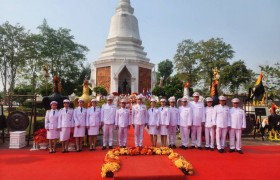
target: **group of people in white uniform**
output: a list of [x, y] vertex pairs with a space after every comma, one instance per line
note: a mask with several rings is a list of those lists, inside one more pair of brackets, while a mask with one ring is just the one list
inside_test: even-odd
[[127, 147], [127, 140], [128, 130], [132, 125], [134, 129], [134, 138], [136, 147], [142, 147], [145, 127], [147, 129], [151, 140], [152, 146], [156, 147], [158, 134], [161, 138], [161, 146], [165, 147], [176, 148], [176, 133], [178, 128], [181, 136], [181, 149], [196, 148], [202, 150], [202, 128], [204, 128], [205, 134], [205, 149], [214, 151], [215, 139], [218, 151], [221, 153], [225, 152], [226, 136], [229, 132], [230, 152], [236, 152], [243, 154], [241, 147], [241, 139], [242, 129], [246, 128], [245, 112], [239, 106], [240, 101], [237, 97], [232, 100], [232, 109], [225, 104], [227, 99], [224, 95], [219, 97], [219, 105], [212, 107], [213, 99], [210, 97], [206, 98], [206, 108], [203, 102], [199, 101], [200, 94], [196, 92], [193, 95], [193, 101], [189, 102], [189, 98], [185, 97], [181, 98], [181, 106], [177, 109], [175, 96], [168, 99], [170, 106], [166, 106], [167, 99], [160, 99], [160, 107], [156, 108], [156, 100], [152, 98], [150, 101], [151, 105], [149, 109], [143, 104], [143, 95], [137, 95], [136, 102], [131, 111], [127, 107], [127, 99], [120, 99], [120, 108], [117, 108], [113, 103], [114, 96], [110, 95], [107, 98], [107, 103], [103, 104], [101, 108], [98, 107], [96, 98], [91, 100], [91, 107], [84, 109], [84, 99], [79, 99], [79, 106], [73, 110], [69, 106], [71, 101], [67, 100], [63, 100], [64, 108], [57, 110], [57, 101], [51, 101], [51, 110], [46, 112], [45, 123], [45, 127], [47, 130], [47, 139], [49, 139], [49, 145], [50, 153], [55, 153], [56, 143], [58, 138], [62, 143], [62, 153], [68, 152], [68, 147], [70, 136], [70, 130], [74, 127], [74, 132], [73, 137], [75, 138], [76, 150], [78, 152], [82, 151], [84, 138], [87, 132], [89, 143], [89, 150], [92, 151], [96, 150], [96, 143], [100, 128], [103, 128], [103, 145], [102, 150], [113, 148], [113, 143], [114, 129], [118, 129], [118, 139], [119, 147]]

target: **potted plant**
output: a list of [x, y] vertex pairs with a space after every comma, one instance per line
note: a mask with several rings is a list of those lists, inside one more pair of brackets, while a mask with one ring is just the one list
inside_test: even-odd
[[47, 132], [47, 130], [43, 128], [41, 129], [40, 129], [34, 132], [34, 141], [36, 146], [39, 145], [40, 149], [43, 149], [44, 150], [48, 148]]

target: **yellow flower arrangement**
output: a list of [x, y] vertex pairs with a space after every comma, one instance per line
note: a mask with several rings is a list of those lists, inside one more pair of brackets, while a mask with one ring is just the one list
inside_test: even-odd
[[103, 178], [110, 177], [114, 177], [114, 172], [118, 171], [120, 168], [120, 163], [119, 156], [130, 155], [130, 156], [139, 155], [168, 155], [168, 158], [173, 162], [175, 166], [181, 170], [184, 174], [188, 175], [192, 175], [193, 173], [193, 167], [184, 157], [179, 155], [180, 154], [173, 152], [174, 151], [170, 148], [164, 147], [159, 148], [151, 147], [145, 147], [143, 148], [117, 148], [107, 152], [107, 153], [105, 157], [103, 167], [102, 165], [101, 176]]

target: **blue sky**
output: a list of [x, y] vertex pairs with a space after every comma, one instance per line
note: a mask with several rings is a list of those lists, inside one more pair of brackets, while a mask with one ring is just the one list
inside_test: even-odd
[[[226, 42], [232, 45], [236, 53], [233, 60], [243, 59], [250, 68], [259, 71], [258, 65], [263, 64], [272, 64], [280, 61], [280, 0], [131, 0], [132, 5], [135, 9], [135, 14], [139, 22], [140, 32], [144, 47], [151, 61], [156, 64], [161, 61], [167, 59], [172, 59], [176, 51], [177, 44], [184, 39], [193, 39], [194, 41], [205, 40], [215, 37], [221, 37]], [[90, 49], [87, 55], [88, 62], [91, 62], [99, 56], [104, 46], [108, 34], [111, 16], [114, 14], [118, 0], [0, 0], [0, 24], [8, 21], [13, 24], [19, 23], [29, 29], [33, 32], [37, 32], [37, 28], [42, 22], [45, 17], [50, 26], [56, 28], [61, 27], [70, 28], [78, 43], [85, 45]]]

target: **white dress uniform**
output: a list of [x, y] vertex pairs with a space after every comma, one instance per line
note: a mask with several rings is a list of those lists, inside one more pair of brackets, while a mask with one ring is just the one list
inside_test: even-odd
[[[231, 127], [229, 135], [230, 135], [230, 149], [235, 150], [233, 149], [240, 150], [241, 150], [241, 140], [242, 128], [246, 128], [246, 121], [245, 114], [244, 110], [243, 110], [238, 107], [239, 108], [234, 108], [234, 107], [230, 109], [231, 123]], [[236, 141], [235, 143], [235, 139], [236, 137]]]
[[201, 141], [202, 123], [206, 122], [205, 121], [205, 108], [203, 103], [199, 102], [194, 102], [194, 101], [190, 103], [190, 104], [193, 110], [193, 120], [191, 137], [192, 139], [192, 146], [201, 147]]
[[205, 110], [205, 140], [206, 142], [205, 147], [207, 148], [211, 147], [209, 148], [214, 148], [214, 129], [213, 124], [214, 124], [212, 119], [213, 109], [215, 108], [211, 107], [206, 107]]
[[169, 144], [171, 145], [175, 145], [176, 137], [176, 131], [179, 120], [179, 112], [178, 108], [174, 107], [171, 107], [170, 105], [169, 111], [170, 115], [169, 132]]
[[66, 141], [70, 139], [70, 134], [71, 126], [72, 128], [74, 124], [73, 121], [73, 112], [74, 112], [72, 108], [64, 108], [59, 111], [59, 119], [58, 128], [61, 128], [60, 135], [60, 141]]
[[150, 108], [148, 111], [148, 115], [147, 120], [148, 118], [148, 123], [147, 123], [149, 126], [149, 134], [152, 135], [157, 135], [159, 134], [159, 130], [160, 129], [156, 128], [160, 126], [159, 117], [159, 112], [157, 108]]
[[159, 115], [160, 123], [160, 135], [168, 135], [168, 127], [170, 123], [170, 115], [169, 108], [167, 107], [160, 107], [159, 110], [160, 117]]
[[228, 127], [230, 127], [230, 116], [229, 107], [225, 105], [226, 106], [219, 105], [214, 106], [212, 118], [213, 120], [213, 125], [216, 125], [216, 137], [217, 149], [220, 150], [225, 148], [225, 144], [227, 131]]
[[147, 117], [148, 115], [146, 106], [142, 104], [141, 105], [137, 104], [133, 106], [132, 111], [132, 123], [135, 127], [135, 146], [137, 147], [142, 146], [144, 133], [145, 124], [147, 123]]
[[117, 127], [118, 125], [118, 138], [119, 146], [122, 147], [127, 145], [127, 144], [128, 126], [131, 125], [130, 118], [130, 110], [125, 108], [121, 108], [116, 111], [115, 124]]
[[47, 139], [54, 140], [52, 139], [57, 139], [59, 138], [58, 123], [59, 115], [59, 111], [57, 110], [52, 110], [52, 109], [46, 112], [45, 121], [45, 129], [49, 130], [47, 132]]
[[88, 135], [93, 136], [98, 135], [99, 133], [99, 129], [101, 125], [101, 109], [98, 107], [91, 107], [87, 109], [87, 113], [86, 126], [89, 127], [88, 130]]
[[[74, 111], [74, 137], [84, 137], [85, 135], [86, 121], [87, 109], [85, 108], [77, 107]], [[81, 127], [78, 127], [79, 126]]]
[[190, 130], [189, 127], [193, 125], [192, 124], [193, 114], [192, 109], [190, 105], [188, 105], [184, 107], [184, 106], [179, 107], [179, 120], [178, 124], [180, 127], [180, 132], [182, 141], [182, 145], [186, 147], [188, 147], [189, 141]]
[[113, 134], [115, 121], [116, 111], [116, 106], [112, 104], [110, 106], [107, 102], [107, 104], [103, 104], [101, 110], [101, 121], [104, 125], [103, 126], [103, 146], [107, 146], [107, 143], [109, 146], [113, 146]]

